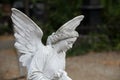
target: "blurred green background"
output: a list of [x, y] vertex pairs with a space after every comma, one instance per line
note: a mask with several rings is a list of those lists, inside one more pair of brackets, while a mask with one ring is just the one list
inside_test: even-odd
[[13, 28], [12, 23], [10, 18], [11, 12], [11, 8], [14, 7], [22, 11], [35, 21], [42, 29], [44, 33], [43, 41], [45, 44], [48, 35], [55, 31], [62, 25], [66, 22], [74, 17], [82, 14], [85, 15], [85, 19], [77, 29], [78, 33], [79, 31], [80, 36], [77, 41], [73, 48], [67, 52], [71, 53], [70, 56], [83, 54], [88, 52], [91, 51], [119, 51], [120, 49], [120, 26], [119, 28], [120, 20], [120, 0], [1, 0], [0, 3], [0, 35], [13, 35]]

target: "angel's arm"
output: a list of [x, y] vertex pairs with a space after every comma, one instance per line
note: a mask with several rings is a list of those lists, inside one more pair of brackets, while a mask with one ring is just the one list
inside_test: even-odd
[[61, 72], [62, 76], [58, 76], [56, 72], [56, 75], [51, 78], [47, 77], [41, 72], [36, 72], [32, 74], [31, 74], [28, 79], [29, 80], [72, 80], [65, 74], [62, 73], [64, 72]]
[[34, 73], [33, 74], [29, 76], [28, 80], [50, 80], [50, 79], [42, 75], [44, 74], [41, 72], [36, 72]]

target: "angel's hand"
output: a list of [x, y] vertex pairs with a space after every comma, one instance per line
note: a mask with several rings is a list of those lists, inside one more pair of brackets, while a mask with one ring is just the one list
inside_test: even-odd
[[62, 77], [58, 80], [72, 80], [67, 74], [65, 71], [62, 71], [63, 73]]
[[59, 70], [57, 73], [56, 72], [53, 80], [73, 80], [71, 78], [67, 76], [67, 73], [63, 70]]
[[53, 80], [59, 80], [60, 78], [61, 76], [62, 78], [63, 72], [64, 71], [60, 70], [56, 72], [53, 77]]
[[58, 80], [73, 80], [71, 78], [66, 75], [64, 75], [61, 77], [62, 78]]

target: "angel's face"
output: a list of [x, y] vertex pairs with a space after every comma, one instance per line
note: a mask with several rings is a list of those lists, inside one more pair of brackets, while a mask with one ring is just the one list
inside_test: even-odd
[[67, 52], [66, 51], [71, 48], [72, 48], [74, 41], [75, 43], [76, 38], [72, 38], [64, 40], [63, 40], [58, 43], [59, 44], [58, 47], [59, 45], [59, 50]]

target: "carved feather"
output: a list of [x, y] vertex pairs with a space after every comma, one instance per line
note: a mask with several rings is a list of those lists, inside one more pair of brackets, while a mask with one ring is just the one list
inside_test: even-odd
[[23, 63], [23, 66], [28, 66], [30, 63], [32, 59], [32, 58], [38, 49], [39, 44], [40, 45], [43, 45], [41, 41], [42, 35], [43, 37], [43, 33], [42, 31], [33, 21], [20, 11], [14, 8], [12, 8], [12, 13], [11, 17], [13, 22], [15, 34], [14, 35], [16, 39], [15, 46], [20, 54], [21, 52], [22, 54], [22, 55], [19, 60]]

